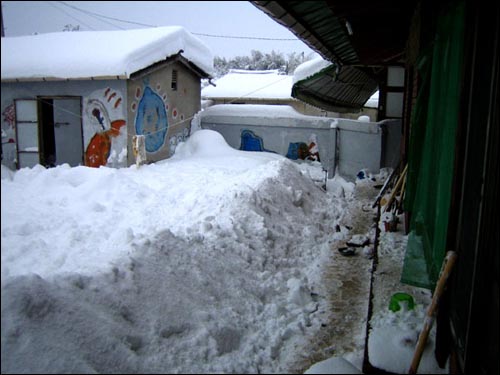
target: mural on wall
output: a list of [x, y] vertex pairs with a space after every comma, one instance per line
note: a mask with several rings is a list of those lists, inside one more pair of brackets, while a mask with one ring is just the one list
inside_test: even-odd
[[12, 102], [12, 104], [8, 105], [2, 113], [3, 117], [3, 121], [7, 126], [2, 125], [2, 144], [15, 143], [15, 106]]
[[309, 139], [309, 144], [302, 142], [290, 143], [286, 157], [293, 160], [299, 160], [297, 159], [305, 160], [320, 161], [319, 150], [316, 134], [312, 133]]
[[14, 161], [16, 159], [15, 138], [15, 107], [14, 102], [6, 107], [2, 113], [3, 117], [3, 121], [1, 129], [2, 147], [2, 160]]
[[[172, 107], [168, 102], [167, 94], [163, 91], [161, 83], [150, 85], [148, 80], [144, 80], [142, 87], [135, 87], [135, 100], [131, 102], [130, 110], [135, 114], [135, 130], [136, 134], [145, 136], [146, 151], [149, 153], [157, 152], [164, 148], [168, 138], [169, 156], [173, 155], [178, 144], [186, 140], [189, 135], [189, 128], [185, 125], [179, 131], [174, 131], [175, 126], [183, 124], [185, 117], [176, 107]], [[174, 123], [169, 124], [168, 115]], [[169, 132], [174, 134], [169, 135]]]
[[317, 135], [313, 133], [310, 137], [309, 139], [308, 154], [308, 159], [311, 160], [320, 162], [319, 147], [317, 139]]
[[[168, 107], [165, 103], [166, 96], [161, 96], [150, 88], [147, 84], [141, 95], [141, 88], [136, 88], [136, 97], [139, 101], [138, 104], [132, 102], [132, 111], [136, 110], [135, 125], [136, 134], [145, 136], [146, 151], [150, 153], [157, 152], [164, 145], [169, 124], [167, 114]], [[156, 89], [160, 89], [159, 84]]]
[[275, 153], [274, 151], [268, 150], [264, 148], [263, 139], [252, 131], [245, 129], [241, 131], [241, 141], [240, 150], [249, 151], [260, 151], [271, 152]]
[[[316, 134], [313, 133], [309, 138], [309, 143], [303, 142], [290, 142], [286, 156], [286, 157], [293, 160], [299, 159], [304, 160], [320, 161], [318, 143]], [[275, 152], [264, 148], [264, 140], [252, 131], [247, 129], [241, 130], [241, 141], [240, 150], [249, 151], [256, 151]]]
[[104, 89], [94, 91], [84, 100], [84, 109], [85, 117], [83, 122], [84, 126], [84, 139], [91, 139], [86, 147], [85, 156], [85, 165], [91, 167], [105, 166], [109, 164], [123, 164], [126, 158], [126, 133], [121, 132], [121, 128], [126, 125], [123, 104], [123, 98], [120, 93], [108, 87]]
[[299, 160], [297, 159], [305, 160], [308, 155], [309, 151], [308, 150], [308, 145], [304, 142], [297, 142], [293, 143], [289, 143], [288, 151], [287, 152], [286, 157], [293, 160]]

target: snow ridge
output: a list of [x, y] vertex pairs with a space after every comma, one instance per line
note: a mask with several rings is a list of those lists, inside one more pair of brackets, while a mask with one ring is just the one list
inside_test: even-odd
[[[157, 372], [180, 373], [273, 373], [286, 371], [313, 335], [320, 329], [328, 303], [319, 281], [323, 265], [329, 255], [328, 236], [334, 224], [330, 215], [340, 215], [329, 208], [327, 195], [292, 162], [276, 155], [225, 149], [223, 144], [208, 158], [197, 151], [210, 149], [186, 144], [193, 151], [165, 162], [119, 170], [59, 167], [47, 170], [37, 167], [16, 172], [13, 178], [2, 179], [2, 372], [72, 372], [125, 373]], [[41, 250], [49, 257], [56, 255], [57, 265], [30, 254]], [[203, 130], [198, 136], [216, 144], [221, 139]], [[65, 240], [62, 231], [52, 228], [54, 222], [68, 232]], [[31, 211], [32, 221], [16, 209]], [[40, 219], [42, 213], [52, 219], [51, 225]], [[31, 197], [36, 194], [38, 206], [31, 206]], [[14, 245], [23, 236], [24, 247]], [[16, 264], [23, 251], [27, 259]], [[60, 235], [62, 244], [49, 238]], [[103, 233], [104, 222], [112, 227]], [[3, 194], [16, 200], [10, 204]]]

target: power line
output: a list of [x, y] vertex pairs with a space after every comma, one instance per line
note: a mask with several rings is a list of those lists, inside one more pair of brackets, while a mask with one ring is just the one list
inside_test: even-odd
[[[191, 32], [191, 34], [199, 36], [211, 37], [215, 38], [236, 39], [254, 40], [273, 41], [301, 41], [296, 38], [275, 38], [259, 37], [241, 36], [219, 35], [203, 33], [199, 33]], [[92, 16], [111, 20], [140, 26], [149, 27], [159, 27], [158, 25], [154, 25], [141, 23], [133, 21], [121, 19], [114, 17], [105, 16], [101, 14], [85, 10], [80, 8], [73, 5], [68, 4], [62, 0], [58, 2], [68, 7]], [[122, 29], [124, 29], [120, 27], [115, 25], [111, 25]]]
[[[141, 23], [127, 20], [120, 19], [113, 17], [106, 16], [101, 14], [85, 10], [80, 8], [73, 5], [68, 4], [64, 1], [60, 1], [58, 2], [66, 6], [74, 9], [81, 12], [85, 13], [89, 15], [98, 17], [112, 20], [125, 23], [133, 24], [141, 26], [150, 27], [159, 27], [155, 25]], [[115, 26], [118, 27], [120, 26]]]
[[[108, 21], [106, 21], [99, 18], [108, 18], [108, 17], [82, 9], [66, 3], [67, 2], [61, 1], [57, 1], [61, 4], [65, 6], [83, 13], [99, 20], [100, 21], [117, 28], [124, 30], [125, 29]], [[94, 30], [96, 29], [90, 28]]]
[[196, 33], [192, 32], [193, 36], [194, 35], [219, 38], [236, 39], [244, 39], [257, 40], [278, 41], [300, 41], [299, 39], [285, 38], [274, 38], [258, 37], [238, 36], [221, 35], [217, 35], [201, 33]]
[[[260, 87], [254, 90], [235, 98], [227, 103], [229, 105], [239, 100], [244, 99], [250, 95], [254, 93], [281, 82], [290, 76], [284, 75], [283, 78]], [[188, 122], [193, 120], [196, 115], [202, 111], [199, 111], [191, 116], [183, 119], [179, 121], [175, 121], [170, 124], [167, 124], [167, 127], [161, 128], [151, 132], [148, 134], [155, 134], [184, 124]], [[82, 123], [82, 129], [84, 119], [82, 113], [76, 113], [61, 107], [53, 103], [49, 104], [54, 108], [67, 113], [74, 116], [74, 117], [79, 118]], [[38, 97], [32, 89], [28, 89], [28, 92], [33, 95], [29, 100], [43, 101], [43, 99]], [[128, 134], [127, 130], [127, 138], [130, 139], [135, 135], [133, 134]], [[186, 125], [191, 129], [191, 122]]]
[[60, 11], [69, 17], [74, 19], [85, 26], [92, 30], [96, 30], [94, 28], [82, 21], [78, 18], [70, 14], [63, 9], [56, 6], [56, 4], [54, 4], [51, 2], [47, 2], [48, 4], [49, 5], [56, 9]]

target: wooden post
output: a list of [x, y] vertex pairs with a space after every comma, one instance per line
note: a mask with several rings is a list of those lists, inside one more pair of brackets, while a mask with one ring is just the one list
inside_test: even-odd
[[147, 160], [146, 156], [145, 143], [145, 139], [144, 135], [134, 135], [132, 140], [133, 144], [133, 153], [135, 157], [136, 163], [137, 168], [138, 168]]

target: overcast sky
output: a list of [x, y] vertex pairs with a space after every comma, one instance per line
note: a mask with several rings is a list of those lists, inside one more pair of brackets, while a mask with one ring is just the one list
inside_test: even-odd
[[[313, 54], [312, 50], [284, 27], [273, 20], [263, 12], [247, 1], [1, 1], [2, 7], [5, 36], [14, 36], [63, 31], [66, 25], [79, 26], [81, 30], [115, 30], [146, 27], [180, 25], [193, 33], [207, 45], [215, 56], [230, 58], [236, 56], [249, 55], [252, 49], [259, 50], [265, 53], [273, 50], [287, 55], [292, 52]], [[206, 34], [214, 36], [198, 35]]]

